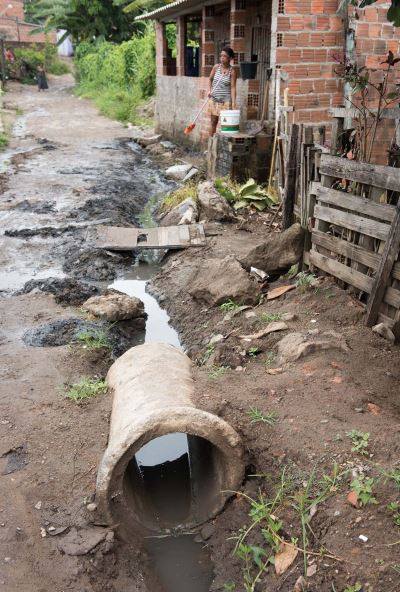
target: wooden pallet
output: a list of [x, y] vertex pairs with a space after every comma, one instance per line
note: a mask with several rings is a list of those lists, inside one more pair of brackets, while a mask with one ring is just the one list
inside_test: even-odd
[[[308, 218], [314, 222], [311, 234], [311, 249], [305, 253], [304, 259], [307, 264], [314, 266], [335, 277], [346, 285], [350, 285], [368, 295], [366, 317], [366, 323], [371, 326], [377, 321], [383, 321], [392, 327], [400, 322], [400, 202], [395, 205], [386, 202], [398, 202], [398, 193], [400, 189], [400, 169], [351, 161], [322, 153], [320, 167], [321, 183], [313, 183], [311, 187]], [[343, 179], [350, 181], [357, 187], [359, 195], [331, 188]]]
[[109, 226], [101, 226], [97, 228], [95, 243], [96, 247], [109, 250], [124, 251], [128, 251], [138, 249], [178, 249], [192, 247], [204, 246], [206, 242], [203, 224], [193, 224], [191, 225], [184, 225], [164, 227], [146, 228], [117, 227]]

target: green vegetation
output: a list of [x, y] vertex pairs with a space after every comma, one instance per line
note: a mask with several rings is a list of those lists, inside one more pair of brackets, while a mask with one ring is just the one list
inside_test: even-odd
[[267, 323], [281, 320], [282, 316], [282, 314], [280, 313], [263, 313], [260, 317], [263, 322], [267, 322]]
[[259, 347], [251, 347], [247, 352], [248, 355], [253, 358], [257, 356], [260, 352], [261, 351]]
[[66, 393], [66, 397], [77, 403], [83, 402], [95, 396], [102, 394], [106, 392], [108, 387], [104, 380], [88, 378], [84, 378], [77, 383], [72, 384]]
[[224, 375], [229, 369], [228, 367], [222, 366], [212, 366], [212, 367], [208, 373], [209, 378], [213, 379], [217, 379]]
[[267, 356], [265, 361], [265, 365], [267, 369], [268, 368], [275, 362], [275, 356], [274, 352], [270, 351], [268, 353], [267, 351]]
[[165, 196], [161, 204], [160, 208], [161, 212], [166, 212], [177, 206], [181, 203], [187, 199], [191, 198], [195, 203], [197, 200], [197, 185], [193, 182], [189, 182], [184, 185], [173, 191]]
[[4, 133], [0, 133], [0, 150], [6, 148], [8, 145], [9, 141], [7, 135]]
[[367, 477], [364, 475], [360, 475], [352, 481], [350, 485], [351, 490], [357, 494], [358, 503], [362, 506], [369, 504], [376, 504], [378, 503], [376, 499], [373, 494], [373, 489], [375, 485], [375, 480], [371, 477]]
[[227, 178], [220, 178], [215, 180], [214, 186], [219, 193], [229, 202], [230, 202], [235, 210], [251, 207], [261, 211], [277, 203], [277, 198], [261, 186], [257, 184], [255, 180], [251, 178], [245, 184], [241, 185]]
[[358, 581], [356, 584], [347, 586], [344, 590], [343, 592], [360, 592], [362, 589], [362, 583], [361, 585]]
[[392, 513], [393, 521], [395, 525], [400, 527], [400, 503], [396, 502], [392, 502], [388, 504], [387, 509]]
[[251, 420], [250, 424], [262, 422], [272, 426], [277, 422], [278, 416], [276, 412], [270, 412], [263, 414], [259, 409], [255, 407], [251, 407], [248, 412], [248, 416], [249, 416]]
[[136, 108], [146, 99], [154, 94], [155, 86], [155, 38], [153, 25], [147, 25], [143, 33], [135, 36], [130, 40], [118, 45], [104, 41], [95, 43], [84, 42], [77, 47], [75, 61], [78, 84], [76, 92], [81, 96], [93, 99], [98, 108], [104, 115], [122, 122], [143, 123], [136, 113]]
[[308, 289], [314, 285], [316, 280], [316, 276], [314, 274], [305, 272], [301, 272], [297, 274], [297, 278], [295, 284], [298, 289], [302, 292], [306, 292]]
[[82, 331], [77, 335], [77, 340], [85, 349], [94, 350], [105, 348], [111, 350], [111, 345], [108, 333], [106, 330], [98, 328], [100, 329], [90, 329]]
[[61, 75], [69, 72], [68, 65], [58, 58], [57, 49], [52, 43], [47, 42], [44, 48], [40, 48], [35, 45], [27, 48], [19, 47], [15, 48], [14, 53], [16, 59], [12, 66], [8, 65], [9, 70], [8, 74], [11, 78], [15, 77], [19, 78], [23, 82], [29, 84], [34, 84], [38, 66], [43, 65], [46, 71], [51, 74], [57, 75]]
[[351, 439], [352, 445], [351, 452], [357, 452], [363, 455], [368, 455], [368, 450], [369, 440], [370, 434], [362, 432], [358, 430], [352, 430], [349, 432], [347, 432], [347, 436]]
[[234, 301], [230, 299], [230, 300], [227, 301], [221, 304], [219, 307], [223, 312], [231, 312], [238, 309], [240, 306], [239, 304]]
[[[242, 584], [245, 592], [253, 592], [270, 565], [277, 564], [278, 555], [287, 552], [291, 557], [291, 563], [295, 561], [299, 551], [303, 556], [304, 574], [307, 574], [308, 555], [337, 559], [322, 546], [315, 550], [311, 545], [316, 543], [316, 536], [310, 524], [311, 518], [319, 504], [323, 503], [337, 491], [344, 473], [340, 473], [336, 463], [331, 474], [322, 476], [318, 481], [315, 469], [306, 479], [301, 479], [301, 486], [296, 485], [297, 479], [289, 478], [287, 468], [283, 469], [277, 484], [269, 483], [265, 490], [260, 489], [257, 497], [252, 497], [243, 493], [238, 492], [250, 506], [248, 515], [251, 523], [242, 527], [233, 538], [236, 542], [233, 553], [242, 563]], [[289, 520], [285, 522], [284, 513], [289, 506], [294, 512], [289, 514]], [[290, 567], [290, 562], [286, 568]]]

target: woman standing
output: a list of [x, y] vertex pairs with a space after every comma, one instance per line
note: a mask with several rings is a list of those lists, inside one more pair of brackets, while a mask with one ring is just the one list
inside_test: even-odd
[[211, 99], [209, 105], [209, 112], [211, 120], [211, 131], [210, 135], [213, 136], [216, 132], [221, 110], [231, 109], [235, 109], [236, 105], [236, 84], [237, 78], [236, 71], [232, 68], [231, 63], [234, 57], [234, 51], [229, 47], [224, 47], [221, 52], [220, 57], [220, 63], [214, 66], [209, 77], [209, 93], [208, 95]]
[[38, 89], [39, 93], [42, 90], [46, 90], [49, 88], [48, 85], [46, 74], [44, 67], [41, 64], [37, 69], [37, 79]]

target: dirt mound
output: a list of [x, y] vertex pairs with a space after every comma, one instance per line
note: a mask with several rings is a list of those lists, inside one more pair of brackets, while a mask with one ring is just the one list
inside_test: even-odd
[[76, 278], [80, 278], [99, 281], [111, 280], [115, 278], [117, 269], [132, 264], [133, 260], [130, 254], [121, 255], [94, 248], [84, 248], [73, 246], [68, 248], [64, 256], [65, 260], [63, 266], [63, 271], [70, 274]]
[[91, 297], [99, 294], [100, 290], [95, 286], [84, 282], [69, 278], [52, 278], [34, 279], [27, 282], [21, 291], [16, 294], [25, 294], [35, 291], [53, 294], [57, 303], [76, 306], [81, 304]]

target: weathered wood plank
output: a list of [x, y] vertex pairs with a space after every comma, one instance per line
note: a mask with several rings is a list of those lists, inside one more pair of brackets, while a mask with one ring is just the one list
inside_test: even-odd
[[392, 271], [394, 263], [398, 258], [400, 246], [400, 201], [396, 209], [396, 215], [391, 225], [390, 230], [381, 259], [379, 267], [375, 276], [373, 287], [367, 306], [367, 312], [365, 321], [368, 326], [375, 324], [379, 311], [380, 306], [386, 292], [390, 275]]
[[313, 250], [310, 250], [309, 257], [310, 263], [324, 271], [365, 292], [370, 293], [372, 288], [373, 280], [369, 277], [351, 268]]
[[394, 327], [395, 323], [395, 320], [389, 317], [388, 317], [382, 313], [379, 313], [378, 316], [377, 321], [380, 323], [384, 323], [388, 325], [390, 329], [391, 328]]
[[109, 250], [128, 251], [136, 249], [176, 249], [197, 246], [203, 246], [206, 242], [203, 225], [199, 224], [166, 227], [142, 228], [103, 226], [98, 226], [95, 241], [95, 246]]
[[359, 246], [333, 236], [314, 230], [311, 237], [312, 243], [330, 250], [340, 255], [347, 257], [352, 260], [362, 264], [374, 270], [378, 268], [380, 262], [381, 256], [378, 254], [370, 252]]
[[398, 262], [395, 262], [392, 272], [393, 279], [400, 280], [400, 262], [396, 261]]
[[320, 173], [326, 175], [336, 178], [344, 178], [365, 184], [395, 191], [400, 191], [400, 169], [381, 165], [375, 165], [367, 163], [363, 163], [327, 154], [321, 154]]
[[385, 303], [398, 309], [400, 308], [400, 291], [394, 288], [389, 286], [387, 288], [383, 299]]
[[332, 208], [327, 208], [316, 204], [314, 211], [314, 215], [317, 219], [362, 233], [363, 234], [377, 238], [381, 240], [386, 240], [389, 234], [390, 226], [386, 224]]
[[313, 182], [311, 191], [317, 196], [317, 201], [337, 206], [382, 220], [390, 223], [394, 218], [396, 211], [396, 207], [388, 204], [380, 204], [365, 198], [323, 186], [319, 183]]

